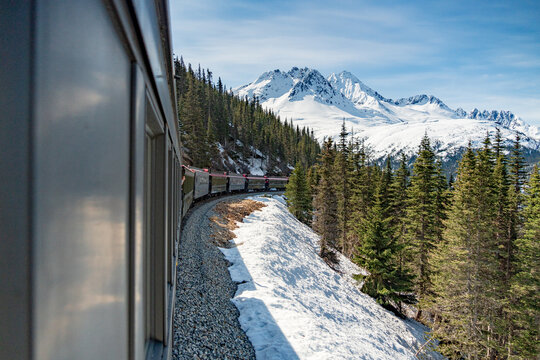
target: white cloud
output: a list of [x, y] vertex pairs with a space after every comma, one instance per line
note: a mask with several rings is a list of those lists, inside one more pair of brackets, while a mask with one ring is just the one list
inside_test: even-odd
[[[394, 2], [390, 6], [368, 1], [341, 0], [336, 2], [312, 1], [267, 1], [217, 0], [203, 1], [182, 0], [171, 2], [172, 26], [175, 54], [183, 55], [186, 62], [210, 68], [216, 77], [220, 76], [227, 86], [235, 87], [256, 79], [262, 72], [277, 68], [287, 70], [293, 66], [306, 66], [318, 69], [326, 74], [347, 69], [385, 96], [397, 98], [420, 93], [430, 93], [439, 97], [451, 107], [509, 109], [526, 120], [540, 125], [540, 53], [537, 48], [539, 32], [505, 32], [505, 28], [523, 25], [506, 15], [507, 10], [497, 12], [496, 5], [491, 8], [488, 17], [481, 17], [474, 12], [460, 11], [455, 6], [487, 7], [464, 2], [459, 5], [429, 3], [428, 7], [412, 3]], [[532, 17], [520, 9], [526, 19]]]

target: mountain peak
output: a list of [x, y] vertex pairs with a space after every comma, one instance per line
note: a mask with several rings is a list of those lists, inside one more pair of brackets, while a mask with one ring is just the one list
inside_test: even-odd
[[[287, 73], [289, 76], [296, 80], [298, 80], [302, 78], [308, 73], [314, 70], [307, 67], [301, 68], [294, 66]], [[319, 71], [315, 70], [313, 71], [317, 71], [318, 72]]]
[[499, 111], [495, 110], [490, 111], [486, 110], [481, 111], [476, 108], [471, 111], [471, 112], [466, 114], [468, 119], [487, 120], [492, 121], [501, 126], [511, 128], [516, 127], [518, 120], [512, 112], [503, 110]]
[[470, 112], [460, 109], [452, 110], [440, 99], [433, 95], [423, 94], [393, 100], [384, 97], [361, 81], [353, 74], [346, 70], [331, 74], [326, 78], [316, 69], [293, 67], [286, 72], [278, 69], [263, 73], [256, 81], [234, 90], [239, 96], [258, 97], [262, 105], [273, 110], [276, 114], [294, 121], [295, 125], [306, 126], [314, 130], [318, 139], [337, 136], [344, 120], [348, 129], [353, 127], [358, 135], [366, 139], [377, 155], [395, 154], [401, 151], [408, 153], [414, 152], [423, 135], [427, 132], [437, 145], [437, 150], [442, 156], [451, 155], [460, 148], [466, 147], [469, 141], [476, 145], [481, 143], [486, 132], [494, 133], [496, 127], [500, 128], [505, 139], [510, 142], [516, 131], [522, 134], [523, 146], [535, 150], [540, 149], [540, 131], [537, 127], [528, 125], [509, 111], [492, 111], [475, 109]]
[[452, 111], [443, 101], [436, 97], [432, 95], [420, 94], [422, 95], [417, 95], [406, 98], [401, 98], [395, 101], [390, 99], [389, 102], [399, 106], [414, 105], [420, 105], [433, 104], [437, 105], [441, 108], [448, 111]]
[[[353, 82], [355, 83], [359, 83], [363, 84], [355, 75], [348, 71], [344, 70], [337, 75], [341, 78], [344, 79], [349, 79]], [[334, 75], [335, 77], [335, 74], [331, 74]]]
[[313, 95], [315, 100], [321, 103], [331, 104], [339, 103], [343, 101], [341, 94], [339, 94], [318, 70], [306, 68], [302, 69], [294, 68], [288, 73], [295, 78], [296, 82], [289, 95], [289, 99], [292, 101], [302, 100], [306, 95]]
[[356, 76], [349, 72], [344, 70], [338, 74], [333, 73], [327, 78], [334, 88], [342, 93], [347, 98], [355, 104], [373, 103], [377, 101], [387, 101], [384, 97], [359, 80]]

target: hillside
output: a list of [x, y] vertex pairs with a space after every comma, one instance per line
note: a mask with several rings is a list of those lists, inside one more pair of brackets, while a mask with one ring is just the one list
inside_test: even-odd
[[284, 122], [270, 110], [266, 110], [255, 100], [242, 99], [228, 91], [218, 77], [217, 83], [213, 83], [211, 70], [193, 70], [191, 65], [186, 66], [181, 59], [175, 59], [176, 89], [179, 113], [180, 133], [183, 149], [184, 163], [217, 171], [228, 171], [238, 173], [248, 173], [256, 175], [287, 175], [298, 161], [308, 166], [314, 163], [320, 150], [319, 145], [309, 128], [294, 126], [290, 123]]
[[[427, 328], [411, 320], [400, 320], [359, 290], [351, 275], [362, 271], [343, 256], [340, 260], [340, 273], [333, 271], [319, 256], [319, 237], [308, 227], [297, 220], [288, 210], [282, 197], [253, 197], [267, 206], [247, 216], [234, 232], [236, 236], [232, 241], [235, 246], [221, 250], [231, 263], [229, 271], [233, 280], [239, 284], [233, 301], [240, 312], [239, 322], [255, 349], [257, 359], [414, 359], [416, 351], [427, 341], [424, 334]], [[441, 358], [439, 354], [429, 351], [426, 355], [432, 358]]]
[[314, 69], [293, 67], [289, 72], [278, 70], [267, 72], [251, 83], [234, 89], [235, 93], [242, 97], [257, 98], [264, 108], [270, 109], [283, 118], [291, 119], [296, 126], [309, 126], [320, 141], [325, 137], [335, 137], [339, 134], [342, 122], [358, 136], [364, 138], [373, 150], [374, 159], [403, 152], [409, 155], [415, 153], [425, 132], [430, 137], [438, 154], [446, 160], [457, 158], [470, 141], [474, 147], [479, 147], [487, 132], [493, 135], [499, 127], [506, 146], [510, 146], [518, 132], [527, 156], [531, 159], [540, 158], [540, 129], [528, 124], [509, 111], [483, 110], [474, 109], [468, 112], [460, 108], [454, 110], [450, 108], [441, 100], [431, 95], [418, 95], [395, 100], [386, 98], [363, 83], [350, 72], [344, 71], [338, 74], [332, 74], [325, 78], [320, 72]]

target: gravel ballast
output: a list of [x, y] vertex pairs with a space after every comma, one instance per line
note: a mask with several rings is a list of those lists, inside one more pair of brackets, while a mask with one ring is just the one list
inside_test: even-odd
[[178, 257], [176, 301], [174, 320], [174, 336], [173, 359], [255, 359], [255, 353], [252, 345], [238, 322], [239, 312], [230, 299], [234, 296], [238, 285], [232, 281], [228, 269], [229, 263], [215, 245], [211, 236], [213, 231], [209, 218], [216, 215], [212, 209], [218, 202], [243, 198], [249, 195], [237, 195], [211, 200], [201, 203], [191, 210], [186, 219], [183, 227]]

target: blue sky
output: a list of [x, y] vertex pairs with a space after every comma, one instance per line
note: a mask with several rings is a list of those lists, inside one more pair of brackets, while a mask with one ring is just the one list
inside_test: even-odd
[[174, 49], [175, 54], [183, 56], [185, 61], [208, 68], [228, 86], [234, 87], [254, 81], [262, 72], [275, 69], [287, 70], [294, 66], [316, 68], [325, 75], [347, 70], [385, 97], [396, 98], [425, 93], [437, 96], [452, 108], [510, 110], [531, 124], [540, 126], [540, 1], [481, 1], [469, 0], [427, 1], [345, 0], [341, 1], [295, 0], [170, 0]]

